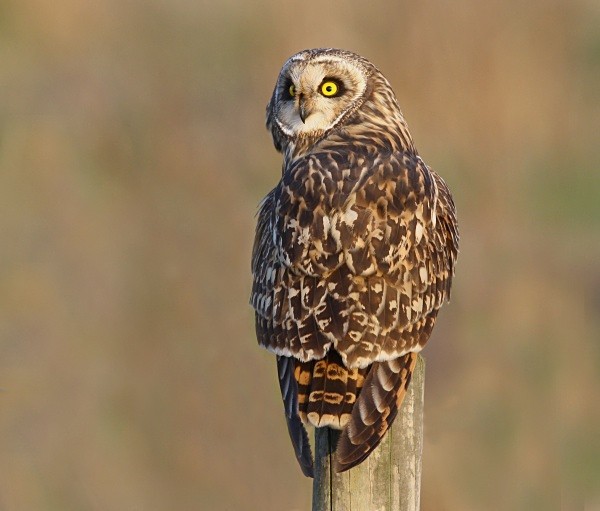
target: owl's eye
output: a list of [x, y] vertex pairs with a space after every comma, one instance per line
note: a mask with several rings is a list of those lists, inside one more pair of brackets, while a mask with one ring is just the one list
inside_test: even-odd
[[332, 97], [338, 94], [340, 88], [336, 82], [331, 80], [327, 80], [322, 83], [321, 88], [321, 90], [320, 88], [322, 94], [327, 97]]
[[294, 84], [290, 84], [289, 88], [288, 89], [288, 93], [291, 99], [292, 98], [295, 96], [295, 88]]

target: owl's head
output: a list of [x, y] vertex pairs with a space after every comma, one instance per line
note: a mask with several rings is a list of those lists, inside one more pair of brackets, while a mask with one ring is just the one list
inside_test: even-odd
[[283, 66], [278, 77], [272, 97], [267, 107], [267, 127], [272, 132], [275, 146], [280, 151], [287, 141], [295, 141], [299, 139], [319, 139], [331, 130], [343, 124], [354, 113], [359, 109], [371, 92], [376, 83], [370, 78], [377, 74], [387, 83], [376, 68], [365, 59], [351, 52], [334, 49], [315, 49], [301, 51], [289, 58]]

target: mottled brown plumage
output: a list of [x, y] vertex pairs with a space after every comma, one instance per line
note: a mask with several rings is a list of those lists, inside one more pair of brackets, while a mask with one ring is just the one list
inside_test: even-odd
[[278, 355], [278, 366], [289, 431], [300, 465], [306, 475], [312, 475], [312, 455], [303, 423], [342, 429], [337, 451], [337, 470], [345, 470], [363, 461], [380, 441], [394, 419], [406, 391], [418, 353], [428, 341], [439, 309], [448, 298], [458, 250], [458, 232], [453, 201], [445, 182], [419, 157], [388, 81], [371, 63], [352, 53], [328, 48], [297, 53], [284, 64], [267, 110], [267, 123], [277, 149], [284, 153], [283, 178], [260, 204], [252, 265], [254, 280], [251, 302], [255, 310], [258, 343]]

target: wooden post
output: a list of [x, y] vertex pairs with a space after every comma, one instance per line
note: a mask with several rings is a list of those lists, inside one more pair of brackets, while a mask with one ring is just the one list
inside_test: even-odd
[[380, 444], [370, 456], [358, 466], [346, 472], [339, 474], [334, 471], [332, 461], [339, 432], [328, 428], [316, 428], [315, 433], [315, 475], [313, 485], [313, 498], [312, 511], [420, 511], [420, 501], [421, 462], [423, 443], [423, 417], [425, 360], [419, 356], [405, 399], [392, 426]]

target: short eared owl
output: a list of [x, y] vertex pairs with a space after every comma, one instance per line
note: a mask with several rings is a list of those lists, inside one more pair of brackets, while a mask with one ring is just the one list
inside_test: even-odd
[[337, 471], [344, 471], [360, 463], [372, 452], [394, 420], [405, 393], [419, 353], [430, 336], [439, 309], [448, 298], [458, 250], [458, 234], [454, 203], [445, 182], [419, 157], [390, 84], [375, 66], [355, 53], [334, 49], [317, 49], [298, 52], [283, 65], [267, 108], [267, 124], [276, 148], [284, 157], [281, 180], [260, 204], [252, 264], [254, 280], [251, 301], [256, 313], [256, 331], [260, 345], [275, 353], [289, 432], [303, 474], [313, 476], [313, 460], [304, 423], [342, 430], [337, 449]]

